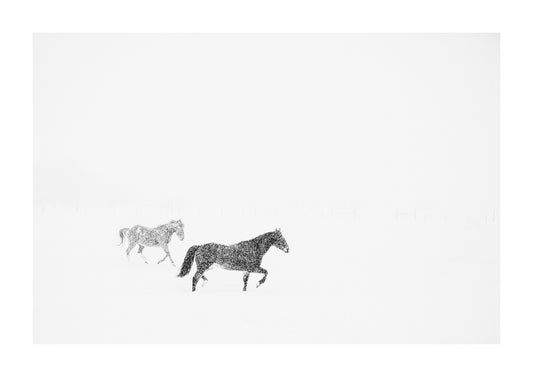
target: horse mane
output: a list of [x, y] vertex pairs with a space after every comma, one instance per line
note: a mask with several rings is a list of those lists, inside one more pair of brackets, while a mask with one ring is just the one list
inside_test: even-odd
[[244, 241], [244, 242], [251, 243], [259, 247], [262, 246], [266, 246], [267, 248], [266, 252], [270, 246], [274, 243], [275, 239], [275, 233], [277, 232], [267, 232], [252, 239], [248, 241]]
[[177, 230], [173, 228], [170, 223], [164, 223], [166, 224], [162, 224], [156, 227], [156, 229], [164, 229], [166, 231], [173, 230], [171, 231], [175, 231]]
[[268, 237], [270, 237], [276, 232], [269, 232], [262, 234], [251, 239], [249, 241], [262, 240]]

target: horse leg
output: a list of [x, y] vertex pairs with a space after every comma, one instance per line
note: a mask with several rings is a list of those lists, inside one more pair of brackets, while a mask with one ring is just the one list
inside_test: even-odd
[[147, 258], [142, 253], [142, 252], [144, 248], [144, 246], [143, 245], [139, 245], [139, 247], [138, 251], [139, 255], [143, 258], [145, 263], [148, 264]]
[[168, 256], [168, 254], [165, 254], [165, 257], [162, 259], [158, 261], [158, 264], [162, 263]]
[[203, 273], [204, 271], [197, 270], [197, 271], [193, 277], [192, 282], [192, 291], [194, 292], [196, 290], [196, 286], [198, 281], [203, 275]]
[[208, 279], [204, 276], [204, 273], [208, 270], [211, 265], [211, 263], [203, 261], [204, 262], [198, 262], [200, 261], [196, 260], [197, 264], [197, 270], [193, 278], [192, 283], [192, 291], [195, 292], [197, 283], [200, 278], [202, 279], [204, 284]]
[[246, 271], [243, 276], [243, 283], [244, 281], [243, 291], [246, 291], [247, 289], [247, 285], [249, 277], [250, 272]]
[[170, 252], [167, 244], [163, 244], [165, 245], [161, 245], [166, 254], [166, 256], [163, 260], [167, 257], [169, 258], [173, 266], [176, 267], [176, 266], [170, 254]]
[[264, 275], [262, 279], [257, 283], [256, 288], [257, 288], [266, 281], [267, 275], [268, 275], [268, 271], [266, 269], [259, 267], [252, 271], [258, 273], [263, 273]]
[[131, 250], [137, 245], [134, 242], [130, 242], [127, 249], [126, 250], [126, 254], [128, 258], [129, 261], [129, 257]]

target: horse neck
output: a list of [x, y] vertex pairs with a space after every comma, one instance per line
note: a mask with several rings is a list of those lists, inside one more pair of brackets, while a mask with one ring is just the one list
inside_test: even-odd
[[258, 243], [262, 254], [265, 254], [272, 246], [275, 241], [275, 239], [272, 232], [270, 232], [258, 237]]
[[176, 229], [172, 227], [168, 224], [165, 224], [160, 227], [164, 229], [164, 230], [169, 236], [176, 232]]

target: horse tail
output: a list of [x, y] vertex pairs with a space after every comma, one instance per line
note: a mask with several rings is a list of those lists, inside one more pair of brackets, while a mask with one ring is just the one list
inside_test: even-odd
[[124, 237], [126, 233], [129, 229], [130, 228], [123, 228], [119, 230], [119, 236], [121, 237], [121, 241], [119, 245], [117, 246], [121, 246], [123, 243]]
[[201, 246], [191, 246], [187, 252], [182, 265], [181, 268], [180, 272], [177, 277], [183, 277], [188, 274], [191, 269], [192, 265], [196, 252], [200, 247]]

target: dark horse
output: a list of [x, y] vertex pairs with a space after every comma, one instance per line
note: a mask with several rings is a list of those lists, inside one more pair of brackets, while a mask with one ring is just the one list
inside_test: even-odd
[[189, 248], [184, 260], [178, 277], [182, 277], [188, 274], [191, 268], [194, 259], [196, 259], [197, 271], [194, 276], [192, 282], [192, 291], [195, 292], [197, 283], [200, 278], [207, 280], [203, 275], [214, 263], [226, 269], [231, 270], [244, 271], [244, 284], [243, 291], [246, 291], [249, 274], [253, 272], [265, 274], [257, 284], [257, 287], [264, 283], [269, 272], [260, 266], [264, 255], [265, 255], [272, 245], [287, 253], [289, 252], [289, 247], [282, 234], [280, 229], [277, 229], [273, 232], [266, 233], [250, 240], [231, 245], [225, 245], [210, 243], [199, 246], [193, 246]]

